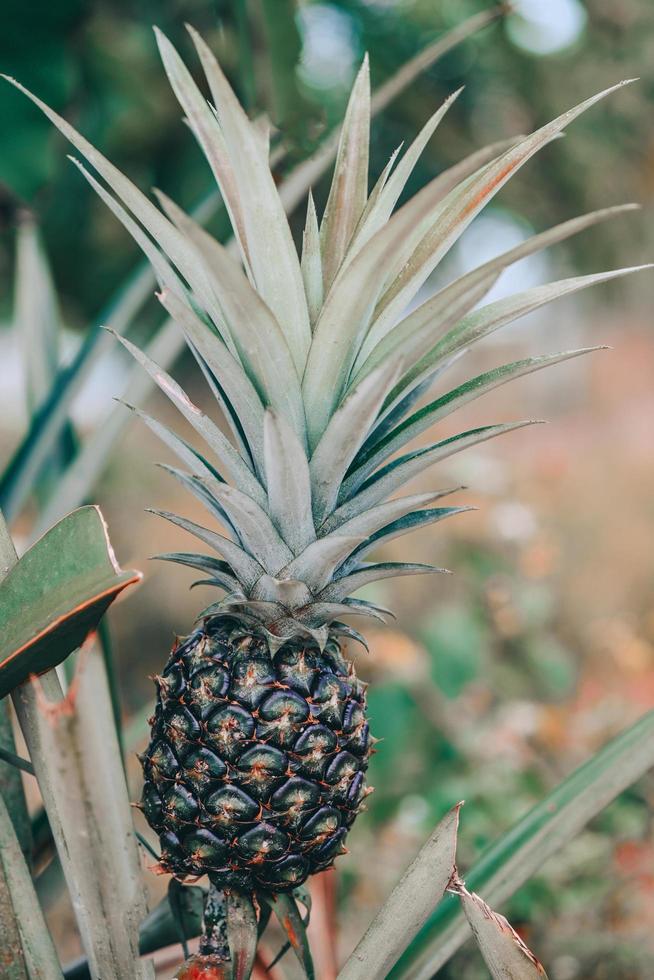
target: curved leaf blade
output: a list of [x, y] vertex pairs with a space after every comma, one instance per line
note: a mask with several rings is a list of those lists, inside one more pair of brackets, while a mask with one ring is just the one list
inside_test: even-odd
[[420, 929], [442, 897], [455, 870], [457, 836], [460, 804], [452, 809], [438, 825], [396, 886], [341, 971], [338, 980], [385, 980], [398, 958]]
[[73, 512], [53, 527], [25, 553], [0, 585], [0, 620], [4, 624], [0, 639], [0, 698], [4, 696], [33, 674], [42, 674], [63, 661], [96, 627], [109, 606], [123, 589], [140, 581], [142, 573], [121, 570], [113, 554], [106, 527], [98, 507], [88, 506]]
[[[466, 875], [468, 888], [483, 892], [487, 900], [496, 906], [512, 895], [543, 866], [544, 862], [581, 831], [586, 824], [622, 792], [654, 766], [654, 711], [650, 711], [608, 743], [575, 771], [534, 807], [490, 848]], [[470, 935], [456, 896], [448, 896], [439, 906], [389, 975], [390, 980], [430, 980]]]

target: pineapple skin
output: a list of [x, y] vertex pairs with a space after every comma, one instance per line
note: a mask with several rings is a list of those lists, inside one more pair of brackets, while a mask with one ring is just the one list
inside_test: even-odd
[[357, 679], [353, 665], [343, 658], [337, 638], [330, 636], [322, 652], [316, 642], [297, 636], [272, 653], [265, 636], [239, 618], [232, 615], [210, 618], [174, 647], [162, 675], [156, 678], [158, 693], [149, 747], [141, 758], [145, 779], [141, 808], [162, 843], [161, 870], [183, 879], [207, 874], [215, 887], [250, 892], [292, 890], [314, 873], [326, 869], [344, 849], [343, 842], [367, 792], [365, 778], [371, 747], [366, 711], [365, 685]]

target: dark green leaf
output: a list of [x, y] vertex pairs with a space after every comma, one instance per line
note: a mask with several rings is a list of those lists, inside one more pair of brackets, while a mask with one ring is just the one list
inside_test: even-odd
[[0, 697], [4, 696], [33, 674], [43, 673], [64, 660], [97, 626], [102, 616], [122, 589], [140, 580], [140, 573], [120, 570], [113, 554], [102, 515], [97, 507], [87, 506], [73, 512], [48, 531], [20, 560], [9, 573], [0, 587], [0, 620], [4, 624], [0, 642]]

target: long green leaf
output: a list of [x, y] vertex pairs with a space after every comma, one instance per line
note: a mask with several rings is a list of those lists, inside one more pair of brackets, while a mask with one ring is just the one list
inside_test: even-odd
[[145, 914], [145, 898], [128, 797], [101, 653], [93, 649], [86, 649], [74, 683], [64, 701], [54, 672], [22, 685], [14, 692], [13, 700], [37, 776], [92, 974], [111, 980], [122, 980], [126, 977], [150, 980], [154, 977], [153, 965], [138, 958], [138, 927]]
[[192, 402], [176, 381], [142, 351], [125, 338], [115, 334], [115, 336], [136, 361], [144, 368], [157, 385], [204, 440], [237, 485], [260, 505], [265, 504], [266, 498], [265, 492], [250, 470], [216, 424]]
[[362, 443], [370, 430], [388, 393], [401, 375], [402, 367], [401, 362], [394, 361], [379, 365], [352, 390], [330, 420], [311, 458], [310, 467], [314, 520], [319, 526], [334, 509], [343, 478]]
[[[477, 174], [452, 191], [437, 212], [438, 220], [433, 221], [399, 274], [385, 293], [376, 317], [392, 323], [416, 294], [421, 285], [475, 217], [517, 171], [535, 154], [560, 133], [575, 119], [599, 101], [634, 80], [626, 80], [603, 91], [578, 104], [527, 137]], [[411, 200], [402, 210], [416, 207]]]
[[274, 412], [267, 410], [264, 421], [264, 450], [266, 479], [268, 498], [268, 511], [275, 526], [294, 555], [299, 554], [316, 536], [312, 514], [311, 485], [309, 467], [305, 451], [288, 424]]
[[9, 980], [62, 980], [62, 973], [57, 955], [36, 894], [30, 874], [12, 825], [4, 800], [0, 795], [0, 926], [2, 930], [2, 977]]
[[353, 235], [365, 207], [368, 194], [368, 179], [370, 124], [370, 80], [368, 59], [366, 55], [353, 86], [342, 127], [335, 166], [328, 198], [321, 224], [320, 233], [324, 291], [327, 293], [345, 257]]
[[311, 591], [318, 591], [326, 586], [331, 579], [335, 570], [362, 541], [361, 537], [331, 534], [312, 543], [297, 557], [282, 570], [280, 577], [303, 581]]
[[56, 525], [22, 557], [0, 585], [0, 620], [3, 624], [0, 640], [0, 697], [4, 696], [32, 674], [44, 673], [65, 659], [95, 628], [107, 608], [124, 588], [139, 581], [140, 573], [122, 571], [117, 565], [99, 508], [85, 507], [74, 512]]
[[[406, 454], [392, 461], [374, 475], [359, 489], [352, 489], [358, 486], [355, 473], [343, 483], [344, 501], [334, 513], [334, 523], [338, 522], [337, 526], [356, 516], [387, 497], [425, 469], [434, 464], [469, 447], [537, 422], [530, 420], [511, 423], [485, 426], [463, 432], [434, 444]], [[349, 500], [346, 495], [351, 493]]]
[[[494, 906], [501, 904], [543, 867], [548, 858], [574, 837], [617, 796], [654, 766], [654, 711], [650, 711], [606, 745], [551, 792], [490, 848], [466, 875], [467, 887], [479, 892]], [[430, 980], [470, 935], [458, 904], [458, 899], [453, 896], [445, 899], [423, 928], [390, 975], [388, 980]]]
[[448, 573], [447, 569], [419, 563], [382, 562], [371, 564], [338, 578], [319, 593], [316, 601], [327, 602], [340, 602], [361, 588], [373, 582], [382, 580], [387, 578], [421, 574]]
[[392, 892], [341, 971], [338, 980], [384, 980], [407, 945], [414, 938], [442, 897], [455, 870], [457, 835], [460, 804], [450, 811], [438, 825]]
[[[252, 587], [263, 573], [263, 568], [246, 552], [233, 542], [221, 535], [183, 518], [170, 512], [153, 510], [153, 513], [177, 525], [202, 540], [224, 557], [232, 568], [240, 583], [246, 588]], [[222, 573], [222, 563], [216, 564], [214, 557], [199, 555], [190, 555], [197, 560], [194, 564], [187, 560], [188, 555], [158, 555], [157, 558], [189, 564], [204, 571], [208, 570], [214, 575], [218, 572]]]
[[459, 896], [466, 917], [493, 980], [548, 980], [543, 967], [505, 918], [496, 914], [477, 894], [468, 892], [463, 882], [457, 882], [456, 892]]
[[259, 394], [227, 347], [219, 348], [204, 322], [189, 308], [179, 296], [169, 290], [164, 290], [158, 297], [162, 305], [184, 333], [189, 344], [197, 353], [217, 380], [233, 406], [241, 423], [248, 445], [260, 471], [263, 472], [263, 419], [264, 407]]
[[600, 346], [553, 354], [526, 358], [481, 374], [462, 384], [422, 408], [399, 424], [376, 443], [369, 443], [355, 461], [354, 468], [362, 482], [382, 463], [398, 450], [459, 408], [492, 390], [512, 380], [581, 355], [607, 348]]
[[393, 172], [388, 174], [381, 187], [372, 206], [366, 209], [358, 226], [348, 253], [348, 259], [352, 258], [378, 230], [380, 230], [389, 219], [420, 156], [450, 107], [464, 89], [460, 88], [447, 98], [426, 123], [404, 154]]
[[324, 296], [322, 263], [320, 243], [320, 234], [317, 214], [312, 192], [309, 190], [301, 259], [301, 266], [311, 325], [313, 326], [317, 320], [323, 303]]
[[562, 280], [542, 285], [494, 302], [470, 313], [437, 342], [430, 351], [409, 369], [388, 397], [387, 405], [392, 405], [406, 392], [407, 388], [420, 381], [442, 361], [517, 319], [556, 299], [569, 295], [594, 285], [650, 268], [650, 264]]
[[299, 261], [286, 215], [269, 167], [267, 150], [236, 98], [210, 49], [194, 30], [189, 29], [200, 58], [214, 100], [219, 122], [232, 163], [235, 180], [239, 189], [251, 265], [258, 291], [285, 333], [298, 373], [301, 377], [311, 339], [309, 317]]

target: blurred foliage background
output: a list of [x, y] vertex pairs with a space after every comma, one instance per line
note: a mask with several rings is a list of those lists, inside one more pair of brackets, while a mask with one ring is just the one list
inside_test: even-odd
[[[479, 511], [450, 528], [402, 541], [396, 551], [455, 569], [448, 581], [404, 580], [375, 594], [398, 613], [397, 628], [370, 633], [372, 656], [351, 651], [368, 680], [373, 731], [382, 741], [372, 767], [373, 795], [338, 869], [343, 949], [346, 953], [427, 832], [448, 806], [465, 798], [460, 851], [462, 870], [499, 834], [604, 741], [651, 705], [654, 694], [654, 562], [651, 545], [654, 497], [652, 278], [644, 275], [547, 309], [492, 340], [476, 359], [486, 368], [513, 357], [593, 343], [611, 343], [615, 350], [500, 390], [461, 414], [460, 424], [545, 416], [552, 424], [467, 453], [440, 471], [441, 482], [466, 483]], [[184, 125], [157, 56], [150, 25], [155, 22], [190, 56], [183, 23], [190, 20], [215, 48], [240, 96], [252, 113], [265, 110], [286, 135], [288, 151], [279, 176], [307, 154], [341, 115], [362, 53], [370, 52], [373, 84], [381, 82], [429, 40], [488, 4], [467, 0], [157, 0], [35, 0], [30, 4], [9, 0], [0, 37], [0, 65], [60, 111], [142, 187], [158, 186], [188, 208], [210, 188], [210, 175]], [[477, 146], [534, 127], [623, 76], [642, 79], [580, 119], [563, 139], [546, 148], [473, 225], [452, 256], [450, 270], [469, 267], [537, 230], [596, 207], [636, 200], [645, 212], [624, 216], [505, 273], [499, 288], [507, 293], [561, 275], [654, 259], [654, 129], [654, 5], [648, 0], [521, 0], [514, 13], [447, 55], [375, 121], [372, 147], [373, 178], [399, 143], [410, 138], [442, 99], [461, 84], [467, 86], [415, 170], [410, 191]], [[66, 325], [63, 359], [70, 359], [93, 320], [139, 258], [136, 248], [66, 158], [67, 146], [29, 102], [7, 86], [0, 88], [0, 307], [1, 469], [25, 433], [28, 412], [18, 346], [10, 324], [16, 225], [25, 210], [35, 214], [43, 233]], [[556, 980], [652, 977], [654, 958], [654, 777], [625, 795], [513, 898], [507, 911]], [[206, 596], [188, 592], [183, 570], [145, 565], [149, 553], [186, 547], [178, 531], [142, 514], [147, 504], [177, 510], [177, 491], [150, 463], [164, 455], [149, 433], [134, 425], [113, 454], [94, 496], [106, 512], [122, 565], [147, 568], [146, 585], [111, 614], [125, 719], [138, 721], [153, 694], [147, 677], [161, 666], [173, 634], [187, 631]], [[102, 423], [121, 388], [121, 362], [106, 361], [76, 402], [73, 421], [81, 435]], [[466, 949], [440, 975], [468, 980], [486, 976], [478, 954]], [[208, 402], [190, 362], [178, 369], [201, 405]], [[155, 302], [145, 308], [137, 330], [147, 333], [155, 324]], [[55, 927], [64, 944], [72, 918], [62, 907]], [[16, 531], [28, 535], [34, 504], [18, 516]], [[319, 203], [327, 196], [325, 182], [315, 189]]]

